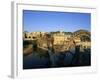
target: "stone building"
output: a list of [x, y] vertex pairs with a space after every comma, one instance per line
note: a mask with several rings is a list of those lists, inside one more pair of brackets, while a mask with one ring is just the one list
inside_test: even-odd
[[26, 40], [36, 40], [36, 39], [45, 35], [45, 32], [24, 32], [23, 35], [23, 39]]
[[70, 37], [71, 39], [71, 35], [65, 35], [61, 30], [60, 32], [53, 35], [54, 41], [54, 45], [62, 45], [66, 44], [67, 40], [68, 42]]
[[35, 39], [37, 43], [37, 46], [43, 48], [47, 49], [49, 47], [53, 48], [55, 52], [58, 52], [69, 51], [67, 50], [71, 51], [75, 49], [75, 46], [80, 46], [80, 50], [83, 51], [85, 50], [83, 49], [88, 49], [89, 48], [90, 50], [91, 46], [91, 37], [90, 32], [83, 30], [79, 30], [71, 34], [68, 34], [61, 31], [55, 32], [53, 34], [45, 32], [24, 32], [23, 37], [23, 39], [29, 41], [30, 40], [34, 41]]

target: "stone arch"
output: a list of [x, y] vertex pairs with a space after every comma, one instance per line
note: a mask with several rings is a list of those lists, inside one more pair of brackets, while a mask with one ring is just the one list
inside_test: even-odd
[[89, 31], [83, 30], [79, 30], [75, 32], [74, 31], [73, 36], [74, 40], [76, 38], [80, 38], [81, 41], [83, 41], [83, 39], [87, 39], [87, 41], [91, 41], [91, 35]]
[[75, 31], [73, 34], [73, 37], [80, 37], [85, 35], [86, 36], [90, 37], [91, 35], [89, 31], [85, 30], [77, 30], [79, 31]]

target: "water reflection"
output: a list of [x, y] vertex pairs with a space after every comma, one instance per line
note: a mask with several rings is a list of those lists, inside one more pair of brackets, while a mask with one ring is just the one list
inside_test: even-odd
[[77, 48], [76, 46], [76, 50], [75, 53], [68, 51], [63, 52], [55, 53], [49, 49], [48, 51], [46, 50], [45, 50], [38, 48], [34, 51], [34, 49], [32, 53], [28, 55], [23, 57], [23, 69], [30, 69], [41, 68], [45, 68], [60, 67], [65, 67], [80, 66], [89, 66], [91, 61], [90, 53], [89, 51], [91, 50], [86, 50], [86, 51], [82, 53], [83, 52], [79, 52], [79, 50]]

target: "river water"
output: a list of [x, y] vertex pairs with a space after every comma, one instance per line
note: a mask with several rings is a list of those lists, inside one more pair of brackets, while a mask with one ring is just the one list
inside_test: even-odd
[[47, 52], [47, 55], [45, 56], [36, 55], [39, 53], [34, 53], [34, 52], [31, 54], [27, 56], [24, 56], [23, 59], [23, 69], [30, 69], [43, 68], [47, 68], [62, 67], [67, 67], [78, 66], [82, 66], [80, 65], [84, 66], [82, 65], [87, 66], [89, 66], [91, 61], [90, 60], [90, 54], [86, 53], [87, 54], [82, 54], [79, 56], [77, 56], [77, 54], [75, 58], [75, 53], [74, 54], [69, 52], [61, 53], [52, 53], [48, 51], [50, 53], [52, 54], [48, 54]]

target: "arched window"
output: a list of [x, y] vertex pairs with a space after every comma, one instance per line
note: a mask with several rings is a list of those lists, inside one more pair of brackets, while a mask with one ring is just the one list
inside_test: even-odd
[[31, 36], [28, 37], [31, 38]]
[[36, 37], [33, 37], [34, 40]]

